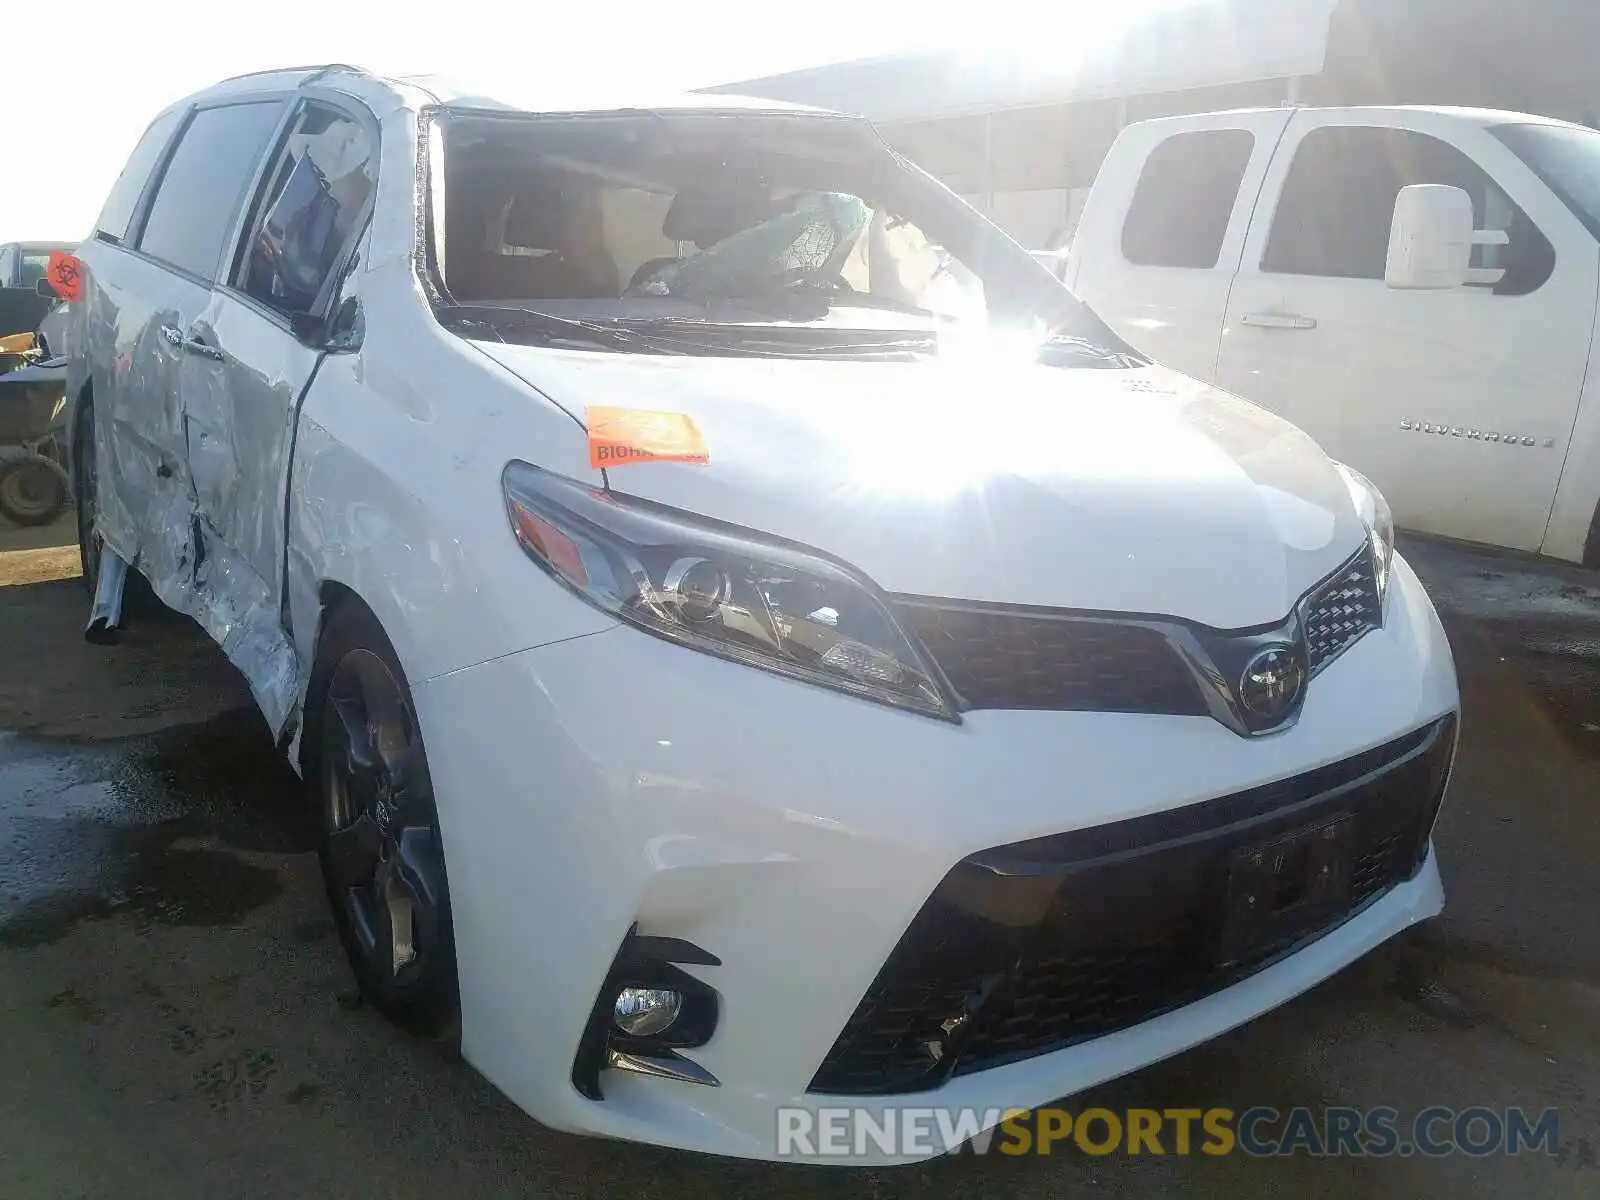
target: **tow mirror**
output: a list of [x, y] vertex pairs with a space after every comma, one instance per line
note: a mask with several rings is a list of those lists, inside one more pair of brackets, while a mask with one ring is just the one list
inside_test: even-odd
[[36, 281], [34, 290], [39, 295], [58, 302], [61, 297], [47, 278], [41, 278]]
[[1503, 231], [1475, 230], [1472, 200], [1465, 190], [1448, 185], [1413, 185], [1402, 188], [1397, 196], [1392, 222], [1385, 277], [1388, 288], [1414, 290], [1449, 290], [1471, 283], [1497, 283], [1504, 272], [1498, 270], [1474, 270], [1471, 266], [1472, 249], [1478, 245], [1506, 245], [1509, 239]]

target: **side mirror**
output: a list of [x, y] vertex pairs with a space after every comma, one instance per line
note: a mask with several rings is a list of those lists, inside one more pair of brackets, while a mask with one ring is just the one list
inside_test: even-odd
[[47, 278], [41, 278], [36, 281], [34, 289], [38, 295], [45, 297], [54, 301], [58, 301], [62, 298], [60, 296]]
[[1472, 250], [1477, 245], [1506, 245], [1509, 239], [1503, 231], [1476, 231], [1472, 201], [1466, 190], [1446, 185], [1413, 185], [1402, 188], [1397, 196], [1392, 222], [1385, 277], [1388, 288], [1410, 290], [1450, 290], [1472, 283], [1496, 283], [1504, 272], [1475, 270], [1471, 267]]

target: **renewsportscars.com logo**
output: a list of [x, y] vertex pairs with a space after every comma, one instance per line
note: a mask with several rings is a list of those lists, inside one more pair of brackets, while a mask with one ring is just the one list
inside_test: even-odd
[[1407, 1119], [1396, 1108], [1298, 1107], [1283, 1111], [1265, 1106], [1238, 1111], [1226, 1108], [1106, 1109], [961, 1109], [926, 1107], [778, 1109], [775, 1152], [781, 1158], [924, 1157], [950, 1153], [1026, 1155], [1059, 1153], [1157, 1155], [1360, 1157], [1374, 1158], [1515, 1155], [1534, 1152], [1555, 1156], [1559, 1148], [1559, 1116], [1554, 1108], [1535, 1113], [1516, 1107], [1425, 1108]]

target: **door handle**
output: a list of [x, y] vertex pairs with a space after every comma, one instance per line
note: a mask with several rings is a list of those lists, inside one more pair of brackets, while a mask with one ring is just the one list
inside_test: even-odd
[[224, 357], [222, 351], [195, 337], [190, 337], [183, 340], [181, 344], [183, 352], [216, 361], [222, 361]]
[[1295, 314], [1271, 313], [1246, 313], [1241, 318], [1241, 324], [1260, 328], [1294, 330], [1309, 330], [1317, 327], [1316, 318]]
[[174, 326], [165, 324], [160, 327], [160, 333], [163, 339], [171, 346], [175, 348], [181, 347], [184, 339], [182, 332]]

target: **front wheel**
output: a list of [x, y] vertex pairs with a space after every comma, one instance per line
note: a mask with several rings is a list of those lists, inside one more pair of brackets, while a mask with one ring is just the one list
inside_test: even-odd
[[40, 455], [31, 454], [0, 462], [0, 515], [18, 526], [37, 526], [52, 523], [64, 510], [68, 500], [68, 485], [63, 473], [54, 463]]
[[306, 736], [314, 739], [307, 778], [321, 821], [320, 862], [339, 935], [365, 998], [399, 1026], [421, 1037], [445, 1037], [453, 1033], [459, 1007], [455, 949], [442, 841], [427, 762], [409, 690], [395, 654], [377, 621], [356, 603], [347, 602], [334, 611], [320, 640], [313, 686], [320, 698]]

